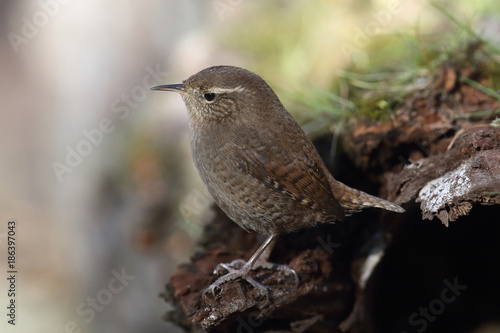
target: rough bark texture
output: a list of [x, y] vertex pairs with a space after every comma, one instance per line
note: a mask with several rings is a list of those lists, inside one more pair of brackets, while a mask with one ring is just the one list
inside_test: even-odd
[[[215, 295], [210, 293], [203, 295], [202, 291], [218, 277], [212, 273], [218, 263], [231, 261], [238, 258], [248, 259], [263, 239], [241, 229], [214, 206], [217, 212], [214, 223], [208, 226], [201, 246], [207, 250], [197, 253], [192, 259], [192, 263], [182, 266], [167, 287], [165, 298], [177, 305], [177, 311], [169, 314], [169, 320], [181, 321], [185, 328], [191, 327], [191, 323], [197, 324], [203, 329], [218, 332], [232, 331], [248, 326], [255, 332], [260, 332], [288, 326], [290, 332], [300, 332], [302, 327], [310, 327], [326, 319], [316, 314], [324, 314], [339, 321], [347, 315], [353, 299], [353, 289], [349, 274], [349, 268], [342, 257], [335, 225], [329, 225], [307, 230], [302, 233], [285, 235], [280, 238], [271, 256], [273, 262], [286, 263], [297, 272], [300, 278], [300, 286], [294, 287], [294, 278], [273, 270], [259, 269], [251, 272], [251, 276], [269, 288], [270, 296], [269, 301], [245, 281], [239, 280], [226, 283], [221, 290], [216, 290]], [[336, 324], [328, 319], [332, 328]], [[327, 332], [320, 329], [316, 332]], [[189, 319], [183, 318], [184, 313]]]
[[[494, 205], [500, 203], [500, 128], [489, 125], [494, 117], [494, 113], [499, 107], [499, 101], [468, 85], [461, 84], [459, 79], [464, 76], [475, 77], [479, 74], [466, 68], [460, 71], [443, 64], [442, 71], [433, 88], [417, 94], [408, 99], [405, 105], [398, 111], [392, 124], [359, 124], [345, 140], [345, 149], [358, 167], [364, 170], [373, 170], [392, 171], [384, 185], [387, 189], [389, 199], [399, 204], [404, 204], [415, 200], [420, 203], [423, 218], [431, 220], [437, 216], [445, 225], [470, 211], [474, 204]], [[473, 117], [481, 110], [491, 110], [489, 114]]]
[[420, 160], [407, 166], [393, 178], [391, 188], [394, 194], [399, 193], [398, 198], [399, 202], [409, 202], [415, 198], [420, 204], [423, 219], [432, 219], [437, 216], [447, 227], [449, 222], [457, 220], [459, 216], [467, 215], [475, 204], [491, 205], [500, 204], [500, 127], [479, 126], [459, 131], [445, 153]]
[[[389, 124], [356, 120], [342, 138], [343, 152], [337, 160], [342, 165], [333, 176], [349, 185], [389, 199], [404, 206], [408, 212], [401, 215], [371, 210], [349, 217], [342, 224], [326, 225], [292, 234], [281, 236], [271, 256], [271, 261], [288, 265], [298, 273], [301, 283], [295, 288], [292, 278], [276, 270], [257, 269], [251, 273], [252, 277], [269, 288], [269, 301], [245, 281], [239, 280], [226, 283], [214, 295], [201, 292], [218, 277], [212, 272], [217, 264], [240, 258], [247, 259], [264, 239], [244, 231], [231, 221], [219, 210], [207, 228], [198, 253], [171, 278], [162, 296], [176, 308], [165, 317], [190, 332], [335, 332], [416, 332], [469, 332], [481, 324], [500, 320], [500, 291], [495, 273], [500, 271], [500, 245], [496, 238], [500, 231], [498, 220], [500, 197], [500, 128], [489, 125], [495, 115], [479, 110], [497, 110], [499, 101], [462, 82], [464, 76], [487, 85], [481, 70], [445, 64], [432, 86], [409, 97]], [[318, 141], [320, 147], [327, 141]]]

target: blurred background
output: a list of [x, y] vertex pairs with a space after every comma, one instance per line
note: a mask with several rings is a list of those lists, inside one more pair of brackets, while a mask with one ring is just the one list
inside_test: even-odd
[[494, 0], [458, 1], [365, 0], [261, 1], [238, 0], [182, 1], [167, 0], [77, 1], [62, 0], [10, 1], [1, 0], [0, 5], [0, 70], [0, 249], [0, 303], [3, 310], [7, 304], [6, 255], [7, 220], [16, 220], [17, 262], [16, 326], [9, 325], [2, 311], [1, 332], [178, 332], [177, 328], [163, 321], [162, 317], [170, 306], [157, 297], [177, 266], [196, 251], [196, 242], [210, 213], [211, 200], [198, 177], [191, 160], [185, 107], [179, 95], [148, 91], [154, 85], [180, 82], [203, 68], [221, 64], [241, 66], [258, 73], [275, 89], [286, 106], [310, 134], [323, 131], [334, 131], [360, 108], [349, 101], [354, 86], [369, 93], [371, 87], [354, 75], [377, 75], [377, 80], [393, 79], [394, 87], [420, 83], [449, 53], [474, 32], [498, 46], [500, 39], [500, 8]]

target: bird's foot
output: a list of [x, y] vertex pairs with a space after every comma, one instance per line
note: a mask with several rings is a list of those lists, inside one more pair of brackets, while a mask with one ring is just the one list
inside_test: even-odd
[[217, 274], [222, 268], [228, 272], [225, 275], [221, 276], [213, 283], [209, 287], [204, 290], [203, 294], [210, 293], [215, 297], [215, 290], [218, 288], [222, 290], [221, 286], [226, 282], [235, 280], [240, 278], [243, 279], [252, 285], [262, 295], [266, 297], [265, 305], [269, 302], [269, 290], [263, 285], [258, 282], [248, 275], [249, 271], [252, 269], [251, 264], [241, 259], [237, 259], [229, 263], [221, 263], [217, 265], [214, 271], [214, 274]]
[[213, 283], [209, 287], [204, 290], [203, 294], [211, 293], [215, 298], [215, 293], [216, 289], [220, 289], [222, 292], [222, 285], [227, 282], [235, 280], [240, 278], [243, 279], [253, 286], [263, 296], [265, 296], [266, 300], [264, 304], [267, 305], [270, 299], [270, 293], [268, 288], [251, 277], [249, 275], [249, 271], [258, 267], [270, 270], [283, 272], [284, 276], [292, 276], [295, 282], [293, 287], [297, 288], [299, 284], [299, 278], [297, 273], [293, 269], [286, 265], [273, 263], [263, 260], [259, 260], [252, 265], [252, 264], [241, 259], [237, 259], [229, 263], [221, 263], [217, 265], [213, 273], [217, 275], [219, 271], [224, 270], [228, 272], [225, 275], [221, 276]]
[[295, 283], [294, 284], [295, 289], [299, 286], [300, 280], [298, 275], [295, 270], [290, 267], [286, 265], [269, 262], [268, 261], [258, 260], [255, 264], [254, 268], [256, 267], [260, 267], [266, 269], [278, 271], [283, 272], [285, 276], [292, 276], [294, 279]]

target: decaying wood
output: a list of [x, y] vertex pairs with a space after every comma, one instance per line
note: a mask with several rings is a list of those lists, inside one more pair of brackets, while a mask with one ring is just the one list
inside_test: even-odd
[[[191, 263], [181, 266], [176, 274], [171, 280], [164, 295], [166, 299], [176, 305], [177, 309], [169, 314], [169, 319], [187, 328], [191, 323], [199, 325], [202, 329], [217, 332], [235, 331], [239, 327], [251, 327], [253, 332], [263, 332], [276, 328], [288, 328], [290, 332], [302, 332], [319, 323], [324, 323], [325, 319], [317, 314], [329, 314], [328, 323], [335, 319], [338, 323], [348, 314], [350, 305], [353, 301], [353, 290], [348, 267], [337, 250], [340, 245], [333, 237], [338, 234], [335, 225], [328, 225], [298, 233], [281, 236], [270, 259], [279, 263], [285, 262], [299, 274], [301, 284], [296, 288], [292, 277], [277, 271], [260, 269], [251, 272], [251, 276], [269, 288], [270, 301], [266, 303], [266, 296], [261, 294], [245, 281], [241, 280], [232, 281], [224, 284], [222, 290], [216, 290], [215, 295], [201, 293], [205, 288], [216, 279], [217, 275], [212, 274], [216, 264], [223, 262], [230, 262], [234, 259], [243, 258], [247, 259], [261, 240], [252, 233], [248, 233], [227, 218], [218, 208], [214, 207], [217, 212], [214, 223], [208, 226], [202, 243], [208, 249], [195, 255]], [[183, 313], [189, 319], [180, 321]]]
[[475, 204], [494, 205], [500, 204], [500, 127], [486, 126], [475, 126], [466, 130], [462, 130], [457, 133], [446, 152], [430, 157], [421, 159], [407, 166], [393, 178], [389, 186], [395, 193], [399, 192], [398, 201], [404, 203], [416, 199], [420, 204], [423, 219], [432, 219], [437, 216], [447, 227], [449, 221], [456, 221], [460, 216], [467, 215]]
[[[460, 70], [444, 65], [441, 73], [430, 90], [418, 93], [407, 100], [406, 104], [398, 111], [392, 123], [377, 124], [367, 123], [357, 126], [350, 135], [345, 137], [345, 149], [357, 166], [364, 170], [375, 170], [392, 171], [383, 187], [389, 199], [399, 204], [404, 204], [416, 200], [421, 203], [422, 217], [426, 219], [439, 218], [445, 225], [468, 213], [474, 204], [500, 204], [500, 175], [499, 170], [500, 160], [500, 128], [489, 125], [495, 117], [495, 112], [500, 106], [499, 101], [474, 88], [459, 81], [462, 76], [474, 78], [479, 74], [467, 68]], [[489, 114], [473, 117], [479, 110], [492, 110]]]

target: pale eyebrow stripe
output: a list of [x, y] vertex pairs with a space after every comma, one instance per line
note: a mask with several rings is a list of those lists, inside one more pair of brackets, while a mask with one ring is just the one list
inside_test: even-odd
[[217, 93], [227, 93], [238, 92], [240, 93], [245, 91], [246, 89], [241, 86], [238, 86], [234, 88], [216, 88], [210, 89], [210, 92]]

